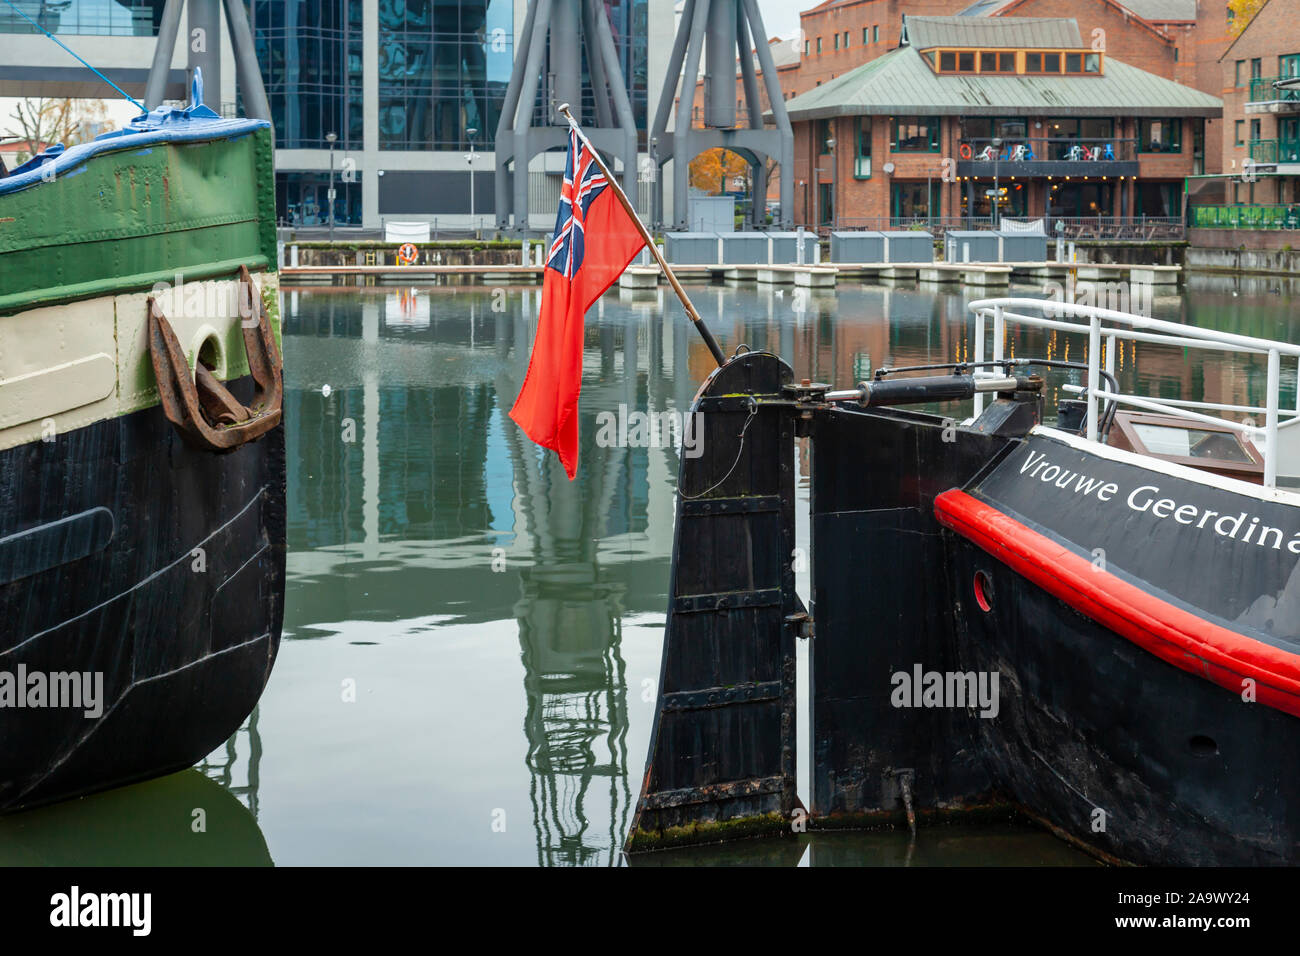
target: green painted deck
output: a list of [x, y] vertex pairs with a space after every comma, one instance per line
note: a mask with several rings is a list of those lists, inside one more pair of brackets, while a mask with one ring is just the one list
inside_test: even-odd
[[0, 316], [42, 305], [150, 288], [157, 282], [171, 283], [178, 272], [188, 280], [231, 276], [241, 263], [254, 270], [275, 268], [276, 248], [271, 130], [264, 129], [237, 138], [130, 148], [102, 154], [57, 178], [0, 198]]

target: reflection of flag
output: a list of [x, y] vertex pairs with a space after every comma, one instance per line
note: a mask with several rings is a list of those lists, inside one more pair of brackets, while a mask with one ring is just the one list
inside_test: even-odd
[[527, 375], [510, 415], [537, 444], [556, 450], [570, 480], [575, 476], [578, 457], [578, 401], [581, 384], [584, 313], [612, 284], [644, 245], [644, 238], [592, 156], [591, 149], [572, 129], [556, 227], [548, 252], [538, 327]]

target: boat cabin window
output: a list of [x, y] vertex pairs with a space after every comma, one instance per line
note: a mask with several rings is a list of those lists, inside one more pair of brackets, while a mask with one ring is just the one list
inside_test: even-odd
[[1131, 427], [1151, 454], [1210, 459], [1254, 465], [1254, 460], [1243, 446], [1235, 433], [1224, 431], [1189, 428], [1135, 422]]

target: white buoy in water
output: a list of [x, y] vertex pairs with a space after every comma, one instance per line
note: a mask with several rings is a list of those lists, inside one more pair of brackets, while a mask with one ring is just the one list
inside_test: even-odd
[[321, 393], [324, 397], [328, 398], [332, 390], [330, 384], [324, 384], [321, 389]]

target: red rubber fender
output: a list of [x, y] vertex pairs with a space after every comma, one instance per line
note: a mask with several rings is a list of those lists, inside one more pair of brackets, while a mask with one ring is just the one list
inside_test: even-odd
[[936, 520], [1028, 580], [1081, 613], [1170, 664], [1222, 686], [1240, 696], [1247, 678], [1254, 680], [1257, 702], [1300, 717], [1300, 656], [1217, 625], [1134, 586], [1047, 537], [960, 490], [952, 488], [935, 499]]

